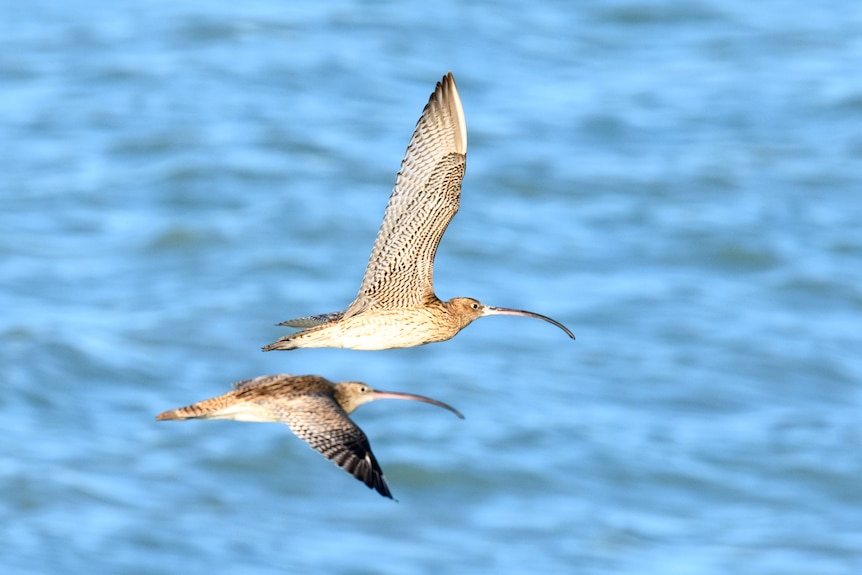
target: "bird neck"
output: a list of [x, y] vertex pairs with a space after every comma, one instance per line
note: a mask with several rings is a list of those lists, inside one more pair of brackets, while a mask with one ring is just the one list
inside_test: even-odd
[[335, 400], [342, 409], [348, 414], [354, 412], [360, 405], [372, 399], [368, 396], [362, 396], [351, 393], [349, 389], [339, 385], [335, 386], [333, 395]]

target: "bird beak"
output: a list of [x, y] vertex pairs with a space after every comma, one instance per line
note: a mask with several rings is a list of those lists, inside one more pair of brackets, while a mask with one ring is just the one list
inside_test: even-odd
[[374, 399], [390, 399], [411, 400], [423, 402], [438, 406], [452, 412], [461, 419], [465, 419], [462, 413], [453, 407], [447, 404], [424, 396], [405, 393], [389, 392], [385, 391], [375, 390], [373, 394]]
[[543, 320], [552, 324], [558, 327], [566, 333], [573, 341], [575, 338], [574, 334], [560, 322], [546, 316], [536, 313], [523, 310], [489, 306], [484, 306], [482, 316], [495, 315], [511, 315], [531, 317]]

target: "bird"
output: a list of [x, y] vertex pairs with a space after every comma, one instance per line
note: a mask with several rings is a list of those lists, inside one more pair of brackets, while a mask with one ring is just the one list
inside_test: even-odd
[[431, 398], [418, 395], [377, 390], [361, 382], [349, 381], [334, 383], [318, 375], [305, 375], [277, 374], [261, 376], [236, 382], [228, 393], [187, 406], [162, 412], [156, 416], [156, 420], [223, 419], [250, 422], [276, 422], [286, 424], [292, 432], [324, 456], [384, 497], [393, 498], [380, 466], [371, 449], [367, 436], [348, 416], [364, 403], [381, 399], [413, 400], [432, 404], [448, 410], [463, 420], [463, 414], [452, 406]]
[[433, 284], [433, 265], [439, 243], [447, 227], [459, 208], [461, 184], [466, 164], [467, 135], [463, 109], [453, 76], [450, 71], [436, 86], [418, 121], [399, 170], [357, 297], [345, 310], [291, 319], [277, 325], [302, 329], [263, 347], [264, 351], [322, 347], [374, 350], [411, 347], [450, 339], [477, 318], [492, 315], [513, 315], [537, 318], [556, 325], [574, 340], [574, 334], [560, 322], [538, 313], [517, 309], [489, 306], [473, 298], [459, 297], [444, 302], [436, 296]]

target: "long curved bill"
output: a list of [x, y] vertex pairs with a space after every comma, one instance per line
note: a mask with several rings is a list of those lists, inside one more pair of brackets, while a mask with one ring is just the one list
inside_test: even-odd
[[561, 323], [549, 317], [537, 313], [516, 309], [488, 306], [484, 306], [482, 316], [495, 315], [512, 315], [536, 318], [550, 323], [558, 327], [566, 333], [572, 340], [576, 339], [573, 333]]
[[438, 406], [452, 412], [461, 419], [464, 419], [464, 415], [459, 411], [453, 407], [445, 403], [424, 396], [406, 393], [389, 392], [385, 391], [375, 390], [373, 393], [375, 399], [390, 399], [411, 400], [423, 402]]

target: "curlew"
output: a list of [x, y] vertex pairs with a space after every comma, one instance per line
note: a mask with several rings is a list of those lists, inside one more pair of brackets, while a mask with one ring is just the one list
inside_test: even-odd
[[334, 347], [367, 350], [411, 347], [450, 339], [477, 318], [492, 315], [514, 315], [538, 318], [556, 325], [574, 340], [574, 336], [565, 326], [553, 319], [533, 312], [485, 305], [476, 299], [459, 297], [443, 302], [436, 296], [433, 285], [433, 264], [438, 245], [449, 223], [459, 209], [461, 182], [465, 171], [467, 139], [463, 109], [453, 77], [449, 72], [437, 85], [417, 124], [403, 160], [356, 299], [343, 311], [292, 319], [278, 324], [302, 329], [264, 347], [263, 351], [316, 347]]
[[279, 374], [259, 377], [234, 383], [234, 390], [220, 396], [202, 401], [189, 406], [166, 411], [156, 416], [156, 420], [225, 419], [252, 422], [277, 422], [286, 424], [291, 431], [328, 459], [385, 497], [392, 498], [389, 488], [364, 432], [349, 418], [349, 414], [365, 403], [381, 399], [413, 400], [433, 404], [451, 411], [460, 418], [464, 417], [459, 411], [445, 403], [419, 395], [376, 390], [360, 382], [347, 382], [333, 383], [322, 377], [314, 375], [293, 376], [288, 374]]

